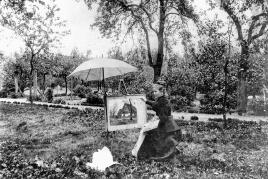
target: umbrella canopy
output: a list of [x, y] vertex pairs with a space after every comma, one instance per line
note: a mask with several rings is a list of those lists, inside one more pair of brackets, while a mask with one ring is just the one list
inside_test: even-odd
[[87, 61], [78, 66], [69, 76], [70, 77], [71, 76], [76, 77], [83, 80], [88, 81], [104, 80], [106, 78], [114, 76], [122, 75], [126, 73], [131, 72], [137, 71], [137, 68], [132, 66], [125, 62], [120, 60], [105, 58], [94, 58], [92, 59]]

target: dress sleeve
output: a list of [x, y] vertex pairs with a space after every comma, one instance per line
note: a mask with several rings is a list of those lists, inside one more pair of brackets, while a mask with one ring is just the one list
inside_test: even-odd
[[146, 100], [146, 104], [153, 106], [156, 102], [151, 100]]

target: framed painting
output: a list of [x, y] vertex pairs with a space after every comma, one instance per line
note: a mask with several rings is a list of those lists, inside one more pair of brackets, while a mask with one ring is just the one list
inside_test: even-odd
[[108, 131], [112, 131], [128, 129], [137, 128], [141, 128], [146, 121], [147, 115], [147, 111], [145, 102], [146, 98], [145, 95], [128, 95], [124, 96], [108, 96], [106, 101], [107, 111], [107, 127]]

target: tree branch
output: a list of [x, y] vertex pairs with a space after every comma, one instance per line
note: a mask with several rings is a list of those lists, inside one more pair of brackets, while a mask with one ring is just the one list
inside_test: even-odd
[[152, 57], [150, 43], [149, 38], [149, 34], [147, 29], [146, 26], [141, 18], [142, 17], [140, 17], [134, 14], [136, 13], [132, 12], [134, 11], [130, 9], [131, 14], [141, 23], [143, 31], [144, 31], [146, 38], [147, 49], [149, 64], [151, 66], [153, 66], [153, 62]]
[[166, 19], [168, 17], [166, 16], [172, 15], [176, 15], [180, 16], [181, 14], [173, 12], [174, 13], [167, 13], [165, 16]]
[[158, 35], [158, 31], [152, 26], [153, 21], [152, 20], [151, 14], [143, 7], [145, 6], [141, 6], [141, 8], [146, 14], [148, 18], [149, 22], [149, 26], [151, 29], [152, 30]]
[[233, 21], [235, 23], [238, 35], [238, 39], [241, 43], [243, 41], [243, 37], [242, 28], [238, 18], [234, 13], [234, 12], [227, 2], [223, 1], [222, 3], [222, 7], [229, 16]]
[[258, 38], [263, 35], [266, 31], [265, 30], [268, 23], [267, 20], [262, 26], [259, 31], [259, 33], [253, 36], [252, 36], [251, 40], [254, 40]]
[[131, 24], [129, 28], [128, 28], [126, 33], [123, 38], [124, 40], [127, 35], [128, 33], [129, 35], [129, 33], [134, 25], [135, 25], [137, 21], [135, 19]]
[[[262, 24], [260, 23], [256, 24], [256, 23], [260, 18], [261, 17], [263, 16], [264, 17], [266, 16], [267, 18], [268, 14], [266, 13], [261, 13], [252, 17], [252, 22], [249, 28], [248, 35], [248, 41], [250, 44], [253, 39], [254, 41], [255, 38], [256, 40], [256, 34], [254, 38], [254, 39], [253, 38], [252, 36], [253, 30], [254, 29]], [[263, 24], [261, 28], [262, 29], [264, 24]], [[264, 28], [265, 30], [265, 27]]]
[[[118, 1], [122, 7], [123, 7], [128, 11], [133, 11], [132, 7], [133, 8], [134, 7], [141, 10], [145, 13], [148, 18], [148, 22], [149, 20], [148, 24], [151, 30], [155, 32], [157, 35], [158, 33], [158, 32], [153, 26], [153, 22], [151, 14], [145, 9], [144, 5], [148, 3], [150, 1], [146, 1], [144, 4], [143, 1], [140, 5], [134, 4], [125, 4], [127, 3], [123, 0], [118, 0]], [[138, 16], [137, 14], [136, 16]]]

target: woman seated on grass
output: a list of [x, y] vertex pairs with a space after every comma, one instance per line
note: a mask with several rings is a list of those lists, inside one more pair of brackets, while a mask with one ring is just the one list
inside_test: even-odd
[[156, 82], [158, 83], [153, 84], [153, 92], [155, 101], [146, 100], [146, 103], [149, 104], [156, 113], [159, 118], [159, 122], [157, 128], [146, 132], [145, 138], [140, 148], [137, 153], [137, 159], [152, 159], [157, 160], [166, 159], [176, 152], [176, 147], [178, 143], [174, 138], [174, 134], [178, 132], [181, 133], [181, 132], [178, 126], [171, 116], [171, 107], [169, 101], [166, 96], [165, 87], [165, 83], [161, 81]]

